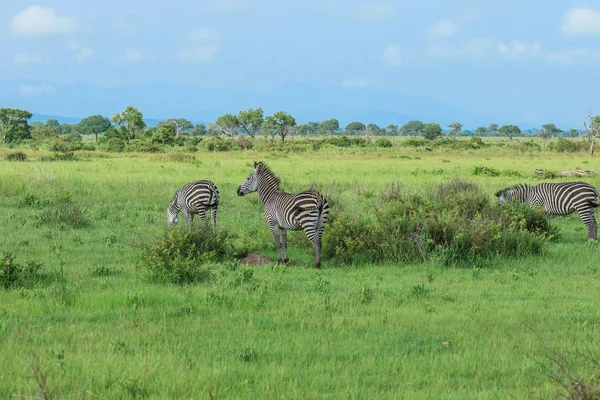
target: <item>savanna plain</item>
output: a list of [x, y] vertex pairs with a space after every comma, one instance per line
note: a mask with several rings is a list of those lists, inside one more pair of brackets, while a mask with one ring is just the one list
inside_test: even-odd
[[[585, 227], [577, 215], [549, 218], [557, 229], [532, 255], [521, 249], [509, 254], [451, 262], [434, 251], [411, 260], [352, 255], [348, 245], [342, 258], [332, 248], [343, 243], [334, 227], [350, 216], [364, 222], [377, 217], [385, 225], [381, 203], [395, 191], [415, 195], [436, 192], [439, 185], [458, 180], [474, 183], [494, 207], [494, 192], [513, 184], [568, 181], [574, 178], [541, 179], [532, 173], [536, 168], [557, 171], [579, 168], [600, 170], [599, 162], [585, 153], [520, 152], [509, 149], [448, 151], [401, 148], [395, 145], [385, 149], [329, 149], [297, 153], [282, 151], [248, 151], [145, 154], [77, 152], [71, 160], [49, 160], [29, 149], [27, 162], [6, 161], [7, 148], [0, 152], [0, 245], [4, 274], [18, 264], [32, 275], [23, 284], [0, 289], [0, 398], [356, 398], [435, 399], [559, 398], [570, 394], [570, 385], [581, 385], [591, 392], [597, 387], [600, 322], [600, 249], [598, 243], [588, 242]], [[147, 266], [151, 247], [182, 231], [183, 217], [173, 233], [166, 233], [166, 208], [178, 187], [200, 178], [215, 181], [222, 195], [216, 231], [227, 233], [232, 249], [223, 260], [197, 261], [206, 278], [189, 285], [156, 280]], [[289, 232], [289, 264], [244, 265], [237, 260], [250, 251], [274, 258], [274, 246], [256, 194], [238, 198], [236, 189], [253, 169], [253, 161], [264, 161], [282, 180], [282, 188], [291, 193], [316, 186], [331, 201], [331, 222], [325, 227], [323, 267], [315, 270], [313, 250], [303, 232]], [[600, 189], [600, 176], [580, 178]], [[502, 173], [479, 173], [483, 167]]]

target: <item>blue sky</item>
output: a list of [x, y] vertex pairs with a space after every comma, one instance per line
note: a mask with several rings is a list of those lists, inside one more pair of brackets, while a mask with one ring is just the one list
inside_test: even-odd
[[151, 82], [172, 82], [240, 90], [265, 91], [275, 90], [287, 82], [302, 82], [319, 87], [348, 87], [392, 90], [408, 94], [426, 96], [473, 111], [519, 120], [542, 120], [552, 118], [562, 121], [580, 121], [587, 111], [600, 112], [600, 6], [597, 1], [517, 0], [378, 1], [304, 0], [296, 2], [242, 0], [101, 1], [62, 0], [29, 2], [19, 1], [5, 2], [0, 19], [0, 80], [23, 82], [14, 96], [43, 96], [67, 83], [83, 81], [106, 87]]

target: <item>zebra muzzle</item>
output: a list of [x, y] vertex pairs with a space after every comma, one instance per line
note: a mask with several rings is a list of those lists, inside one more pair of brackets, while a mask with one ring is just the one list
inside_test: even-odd
[[241, 190], [241, 185], [240, 185], [237, 190], [238, 197], [239, 196], [244, 196], [244, 194]]

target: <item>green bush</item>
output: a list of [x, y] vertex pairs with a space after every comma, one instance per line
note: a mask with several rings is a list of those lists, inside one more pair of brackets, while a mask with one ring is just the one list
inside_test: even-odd
[[430, 144], [430, 141], [424, 139], [414, 138], [410, 138], [405, 140], [401, 143], [402, 146], [415, 147], [424, 147]]
[[209, 151], [224, 152], [232, 150], [233, 144], [231, 139], [225, 140], [219, 137], [212, 137], [204, 142], [205, 149]]
[[152, 143], [141, 141], [132, 141], [128, 147], [127, 145], [127, 151], [135, 152], [152, 153], [163, 153], [164, 151], [160, 145]]
[[376, 147], [387, 148], [392, 147], [392, 143], [389, 139], [385, 138], [378, 138], [377, 140], [376, 138], [375, 145]]
[[225, 260], [232, 255], [233, 249], [228, 231], [220, 230], [214, 233], [211, 228], [205, 228], [198, 223], [189, 227], [176, 227], [172, 230], [166, 232], [160, 241], [142, 248], [140, 259], [140, 265], [148, 270], [150, 279], [155, 282], [179, 284], [187, 284], [198, 283], [210, 280], [213, 276], [213, 263]]
[[473, 166], [471, 169], [471, 175], [480, 176], [488, 176], [492, 177], [503, 176], [521, 177], [524, 175], [520, 171], [508, 169], [500, 170], [491, 167], [483, 166]]
[[73, 228], [80, 228], [87, 227], [89, 224], [85, 211], [77, 204], [72, 202], [69, 197], [62, 197], [55, 205], [44, 208], [36, 220], [38, 225], [43, 224], [56, 224]]
[[11, 252], [2, 252], [0, 255], [0, 287], [4, 289], [25, 288], [30, 288], [35, 286], [40, 281], [47, 277], [43, 272], [44, 265], [33, 260], [28, 261], [25, 266], [20, 265], [15, 262]]
[[25, 153], [20, 151], [16, 151], [18, 152], [13, 152], [9, 153], [5, 156], [7, 161], [27, 161], [27, 157]]
[[324, 256], [342, 263], [348, 263], [360, 260], [373, 260], [379, 262], [408, 262], [434, 260], [445, 265], [472, 265], [499, 256], [513, 257], [540, 254], [546, 243], [558, 233], [557, 228], [549, 222], [547, 215], [541, 210], [517, 204], [503, 206], [490, 201], [490, 197], [473, 183], [460, 180], [453, 181], [430, 188], [427, 194], [406, 194], [396, 189], [391, 196], [387, 191], [380, 196], [384, 202], [376, 209], [371, 217], [360, 221], [348, 214], [335, 219], [325, 231]]
[[108, 139], [105, 144], [104, 147], [106, 151], [111, 152], [122, 152], [125, 148], [125, 142], [121, 139], [115, 137], [111, 137], [113, 138]]
[[555, 141], [553, 141], [548, 144], [547, 148], [549, 151], [553, 151], [561, 153], [566, 152], [570, 153], [579, 152], [584, 152], [588, 150], [589, 146], [587, 142], [582, 140], [562, 138], [559, 138]]

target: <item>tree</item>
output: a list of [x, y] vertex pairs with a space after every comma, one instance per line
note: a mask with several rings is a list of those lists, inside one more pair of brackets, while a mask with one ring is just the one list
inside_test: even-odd
[[48, 119], [46, 123], [46, 126], [56, 128], [60, 125], [59, 121], [55, 119]]
[[371, 135], [376, 136], [385, 135], [385, 130], [381, 128], [377, 125], [377, 124], [371, 123], [367, 125], [366, 130], [367, 136]]
[[490, 124], [488, 128], [491, 133], [493, 134], [497, 132], [499, 128], [498, 125], [499, 124], [493, 123], [491, 124]]
[[391, 124], [386, 127], [387, 134], [391, 135], [392, 136], [396, 136], [399, 134], [400, 128], [399, 126], [394, 124]]
[[237, 116], [239, 125], [250, 137], [255, 138], [259, 131], [264, 121], [263, 111], [261, 107], [256, 109], [249, 108], [251, 109], [240, 111]]
[[455, 137], [461, 130], [463, 125], [462, 124], [458, 122], [455, 122], [447, 126], [451, 129], [447, 132], [446, 136], [453, 136]]
[[272, 115], [273, 116], [268, 116], [264, 121], [262, 129], [266, 132], [270, 134], [273, 138], [278, 135], [282, 137], [282, 142], [284, 142], [285, 138], [288, 134], [293, 134], [293, 130], [296, 125], [296, 121], [291, 115], [283, 111], [279, 111]]
[[483, 126], [479, 126], [481, 127], [476, 128], [475, 133], [476, 135], [480, 136], [484, 136], [487, 132], [487, 128]]
[[306, 136], [310, 134], [315, 134], [316, 132], [315, 126], [309, 123], [304, 124], [300, 125], [295, 129], [298, 134], [302, 134]]
[[512, 141], [513, 137], [522, 133], [519, 127], [514, 125], [503, 125], [503, 126], [499, 128], [498, 132], [503, 135], [505, 135]]
[[224, 136], [232, 137], [235, 131], [239, 126], [239, 121], [236, 115], [229, 113], [227, 113], [217, 118], [215, 122], [216, 127], [218, 128], [221, 135]]
[[587, 136], [590, 144], [589, 151], [592, 158], [594, 154], [595, 141], [600, 132], [600, 115], [592, 116], [591, 113], [588, 113], [584, 121], [584, 126], [587, 131]]
[[436, 123], [429, 123], [424, 125], [422, 132], [424, 138], [429, 140], [433, 140], [440, 136], [441, 136], [442, 130], [440, 125]]
[[95, 136], [96, 142], [98, 142], [98, 135], [103, 133], [107, 131], [112, 125], [110, 120], [102, 115], [92, 115], [81, 120], [77, 125], [77, 130], [82, 134], [94, 134]]
[[33, 116], [30, 112], [25, 110], [8, 108], [0, 108], [0, 133], [2, 136], [2, 141], [4, 144], [14, 142], [18, 142], [24, 139], [31, 138], [31, 128], [27, 121]]
[[169, 145], [173, 144], [177, 135], [176, 132], [177, 127], [173, 124], [163, 124], [157, 128], [155, 132], [152, 136], [151, 141], [153, 143], [159, 143], [163, 145]]
[[538, 136], [542, 138], [543, 140], [543, 144], [545, 150], [545, 148], [547, 139], [550, 138], [554, 137], [560, 133], [562, 133], [562, 130], [556, 127], [554, 123], [549, 123], [551, 124], [546, 124], [542, 126], [542, 129], [538, 132]]
[[115, 114], [112, 119], [112, 122], [117, 124], [125, 129], [126, 136], [128, 143], [135, 138], [136, 132], [145, 129], [146, 123], [143, 119], [143, 115], [140, 110], [132, 106], [128, 106], [123, 112]]
[[194, 126], [190, 133], [193, 136], [202, 136], [207, 134], [207, 129], [205, 125], [200, 123]]
[[567, 132], [567, 136], [571, 138], [574, 138], [579, 136], [580, 135], [580, 131], [578, 129], [572, 128]]
[[336, 131], [340, 128], [338, 119], [332, 118], [331, 119], [321, 122], [318, 127], [318, 131], [320, 134], [329, 135], [334, 134], [332, 133]]
[[347, 132], [354, 132], [356, 135], [359, 131], [360, 132], [362, 133], [366, 131], [366, 127], [364, 123], [360, 122], [352, 122], [348, 124], [347, 124], [345, 128], [346, 133]]
[[424, 125], [422, 121], [416, 120], [411, 120], [406, 123], [400, 127], [400, 132], [404, 135], [406, 136], [419, 135], [422, 131], [425, 125]]
[[193, 123], [185, 118], [170, 118], [163, 121], [159, 121], [156, 126], [158, 128], [162, 127], [163, 125], [167, 125], [171, 124], [176, 128], [175, 131], [176, 136], [179, 136], [180, 133], [189, 133], [194, 127]]

